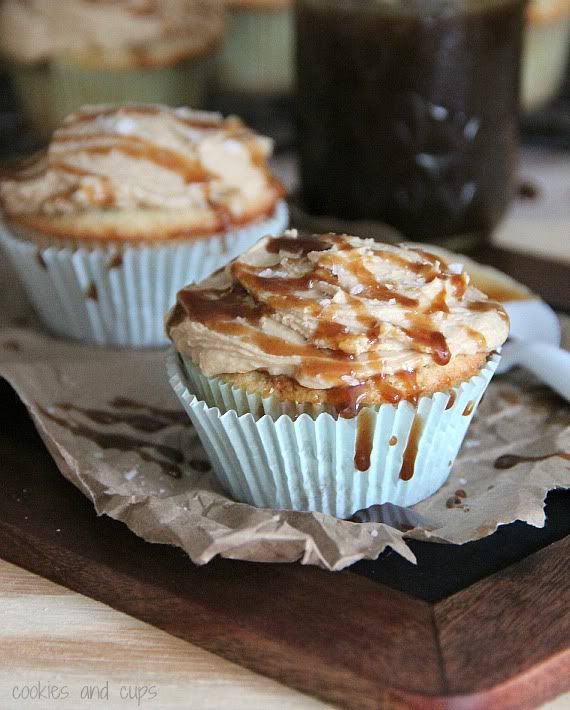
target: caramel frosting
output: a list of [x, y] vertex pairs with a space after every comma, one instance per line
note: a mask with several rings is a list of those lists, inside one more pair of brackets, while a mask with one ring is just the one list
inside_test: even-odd
[[35, 62], [66, 54], [95, 57], [99, 52], [101, 61], [121, 66], [126, 64], [153, 65], [167, 64], [185, 57], [202, 54], [215, 44], [223, 34], [223, 4], [218, 0], [24, 0], [4, 0], [0, 5], [0, 52], [22, 62]]
[[61, 128], [55, 132], [46, 153], [0, 181], [0, 203], [7, 218], [17, 224], [49, 232], [57, 227], [57, 220], [92, 213], [103, 223], [102, 217], [113, 219], [122, 211], [144, 210], [156, 212], [187, 215], [186, 223], [198, 233], [227, 228], [233, 224], [243, 224], [255, 217], [270, 214], [284, 190], [268, 171], [266, 160], [272, 149], [271, 141], [250, 131], [236, 118], [223, 119], [220, 115], [152, 105], [128, 105], [121, 107], [97, 106], [85, 107], [68, 117]]
[[273, 376], [287, 376], [306, 388], [319, 389], [356, 387], [374, 378], [405, 378], [424, 366], [443, 368], [463, 355], [489, 354], [503, 344], [509, 332], [508, 318], [502, 306], [471, 286], [461, 264], [448, 264], [440, 257], [413, 245], [394, 246], [346, 235], [297, 236], [293, 231], [280, 238], [264, 238], [242, 256], [200, 283], [179, 291], [176, 304], [166, 319], [167, 331], [178, 351], [188, 355], [207, 377], [261, 370]]

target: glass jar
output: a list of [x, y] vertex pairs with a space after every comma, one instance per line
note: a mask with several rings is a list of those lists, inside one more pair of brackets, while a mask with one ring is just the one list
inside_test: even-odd
[[518, 149], [518, 101], [519, 71], [525, 0], [296, 0], [298, 106], [302, 199], [309, 212], [351, 219], [379, 219], [397, 228], [409, 239], [441, 242], [478, 240], [488, 235], [506, 210], [513, 191]]

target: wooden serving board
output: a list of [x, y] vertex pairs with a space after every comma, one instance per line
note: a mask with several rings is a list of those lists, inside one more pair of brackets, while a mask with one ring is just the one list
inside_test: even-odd
[[[0, 499], [0, 557], [46, 577], [281, 682], [346, 708], [529, 708], [570, 689], [570, 491], [551, 492], [548, 499], [546, 528], [538, 530], [518, 522], [504, 527], [486, 539], [460, 546], [410, 542], [420, 563], [415, 567], [390, 551], [375, 562], [362, 562], [339, 574], [299, 565], [257, 564], [218, 559], [199, 569], [179, 549], [145, 543], [120, 523], [96, 515], [89, 501], [61, 476], [36, 433], [23, 405], [6, 383], [0, 381], [0, 444], [3, 484]], [[570, 307], [570, 269], [534, 260], [526, 281], [536, 292], [560, 282], [552, 297], [557, 306]], [[525, 257], [489, 249], [484, 256], [521, 279]]]

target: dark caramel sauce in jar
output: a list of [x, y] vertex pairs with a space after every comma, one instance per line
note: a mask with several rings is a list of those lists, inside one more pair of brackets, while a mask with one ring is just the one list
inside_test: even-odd
[[394, 2], [366, 0], [296, 0], [298, 114], [303, 202], [312, 213], [354, 219], [378, 219], [394, 226], [411, 239], [434, 240], [458, 234], [489, 233], [505, 211], [513, 193], [518, 151], [518, 101], [519, 67], [524, 19], [524, 2], [517, 0]]

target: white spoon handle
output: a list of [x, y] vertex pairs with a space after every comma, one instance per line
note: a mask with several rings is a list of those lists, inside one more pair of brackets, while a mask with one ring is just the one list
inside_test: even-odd
[[526, 344], [517, 354], [516, 360], [521, 365], [533, 373], [560, 395], [570, 402], [570, 352], [546, 343], [536, 342]]

